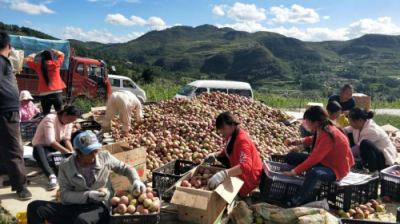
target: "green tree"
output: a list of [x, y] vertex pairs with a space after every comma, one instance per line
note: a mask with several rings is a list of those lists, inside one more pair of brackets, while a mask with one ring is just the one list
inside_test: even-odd
[[144, 82], [145, 83], [147, 84], [153, 82], [154, 78], [154, 71], [150, 68], [149, 67], [145, 68], [142, 72], [142, 78]]

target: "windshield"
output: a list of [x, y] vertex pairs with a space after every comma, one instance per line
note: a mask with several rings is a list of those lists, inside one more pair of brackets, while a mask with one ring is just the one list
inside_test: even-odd
[[188, 85], [186, 86], [180, 90], [178, 94], [181, 95], [186, 96], [190, 96], [192, 93], [196, 88], [196, 87]]
[[87, 68], [87, 72], [88, 76], [93, 76], [102, 77], [105, 75], [101, 73], [103, 72], [102, 71], [101, 67], [98, 67], [94, 65], [88, 65]]

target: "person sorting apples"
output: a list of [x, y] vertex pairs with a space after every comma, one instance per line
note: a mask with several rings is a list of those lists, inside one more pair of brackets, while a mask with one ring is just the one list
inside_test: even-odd
[[396, 149], [389, 137], [383, 129], [372, 120], [374, 115], [373, 112], [368, 112], [359, 108], [353, 108], [349, 114], [349, 118], [350, 126], [345, 128], [345, 132], [352, 135], [355, 145], [351, 148], [352, 152], [355, 157], [361, 156], [363, 163], [368, 169], [373, 176], [378, 176], [380, 171], [385, 168], [394, 164], [397, 158], [398, 154]]
[[45, 220], [53, 224], [60, 223], [70, 224], [91, 223], [101, 223], [108, 224], [110, 215], [111, 201], [110, 195], [114, 195], [113, 189], [109, 177], [111, 170], [118, 174], [126, 176], [132, 184], [131, 193], [135, 190], [141, 192], [146, 192], [146, 186], [141, 181], [136, 169], [132, 166], [128, 165], [112, 156], [108, 151], [101, 151], [101, 147], [94, 133], [85, 132], [76, 136], [73, 141], [76, 153], [69, 157], [64, 162], [60, 164], [59, 171], [60, 197], [61, 203], [57, 202], [43, 201], [38, 200], [30, 203], [27, 210], [28, 223], [45, 223]]
[[72, 123], [80, 117], [82, 113], [82, 110], [76, 107], [72, 106], [68, 106], [55, 114], [48, 114], [40, 123], [37, 128], [36, 132], [32, 141], [33, 146], [33, 156], [49, 180], [48, 190], [54, 190], [57, 186], [57, 178], [54, 173], [49, 164], [48, 159], [49, 154], [53, 153], [58, 151], [62, 153], [72, 153], [73, 149], [71, 141]]
[[102, 128], [103, 132], [110, 130], [111, 121], [119, 110], [119, 117], [122, 123], [122, 135], [126, 137], [128, 136], [128, 131], [130, 130], [132, 110], [136, 110], [136, 121], [138, 126], [140, 125], [143, 117], [142, 112], [142, 108], [141, 103], [134, 93], [124, 90], [120, 90], [112, 93], [108, 101], [106, 109], [106, 113], [102, 123]]
[[[303, 144], [301, 143], [311, 144], [313, 150], [311, 154], [296, 153], [292, 152], [286, 155], [287, 164], [291, 165], [296, 167], [290, 171], [284, 171], [283, 174], [290, 176], [296, 176], [306, 172], [305, 180], [299, 190], [287, 204], [288, 207], [294, 207], [299, 206], [314, 188], [318, 180], [323, 181], [335, 181], [343, 178], [350, 172], [350, 168], [354, 165], [354, 160], [350, 148], [348, 140], [346, 136], [341, 129], [332, 124], [328, 117], [327, 113], [321, 106], [313, 106], [304, 113], [303, 117], [306, 121], [308, 127], [315, 135], [295, 140], [286, 139], [283, 143], [287, 146]], [[323, 201], [319, 204], [325, 209], [329, 207], [326, 201]]]
[[350, 84], [346, 84], [341, 88], [340, 93], [341, 94], [335, 94], [330, 97], [328, 101], [329, 102], [335, 101], [339, 103], [342, 109], [342, 112], [346, 115], [348, 115], [349, 111], [354, 108], [355, 108], [356, 102], [354, 98], [352, 98], [353, 92], [353, 88]]
[[238, 177], [245, 182], [239, 192], [240, 197], [244, 198], [259, 185], [262, 169], [262, 162], [256, 147], [247, 133], [243, 129], [239, 127], [239, 122], [235, 116], [230, 112], [224, 112], [219, 115], [216, 120], [216, 127], [227, 143], [227, 147], [218, 152], [211, 153], [205, 157], [204, 162], [209, 163], [213, 163], [217, 160], [224, 164], [228, 169], [217, 173], [210, 178], [208, 185], [210, 189], [214, 189], [228, 177]]

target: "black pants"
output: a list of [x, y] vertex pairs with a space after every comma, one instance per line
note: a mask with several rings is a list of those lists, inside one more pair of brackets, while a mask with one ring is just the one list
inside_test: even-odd
[[369, 172], [381, 171], [383, 169], [389, 167], [385, 164], [386, 160], [381, 150], [376, 147], [370, 140], [362, 140], [360, 144], [360, 154], [363, 161], [364, 166], [368, 168]]
[[[48, 177], [54, 173], [49, 163], [47, 158], [48, 154], [58, 151], [49, 146], [37, 145], [35, 145], [33, 149], [33, 156], [47, 177]], [[60, 144], [64, 146], [63, 140]]]
[[12, 187], [12, 191], [17, 191], [26, 188], [27, 179], [25, 170], [25, 166], [23, 156], [23, 149], [21, 143], [21, 137], [19, 117], [19, 111], [15, 111], [11, 112], [0, 114], [0, 154], [1, 160], [4, 164], [9, 175]]
[[41, 103], [43, 111], [44, 116], [51, 112], [51, 106], [54, 106], [54, 109], [57, 111], [63, 110], [62, 109], [63, 104], [62, 93], [52, 93], [54, 94], [44, 95], [46, 96], [41, 96]]
[[38, 201], [33, 201], [28, 205], [27, 212], [28, 224], [40, 224], [45, 223], [45, 220], [53, 224], [90, 224], [94, 223], [101, 224], [109, 224], [109, 210], [102, 204], [83, 204], [65, 205], [58, 202], [43, 201], [37, 200]]

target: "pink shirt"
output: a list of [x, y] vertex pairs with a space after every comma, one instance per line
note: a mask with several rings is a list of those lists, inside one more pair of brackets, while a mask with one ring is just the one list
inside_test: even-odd
[[23, 105], [20, 101], [19, 111], [20, 117], [20, 122], [30, 122], [35, 115], [41, 111], [36, 107], [32, 101], [30, 101], [27, 106]]
[[48, 114], [40, 123], [38, 127], [37, 128], [35, 135], [32, 141], [33, 146], [34, 145], [41, 145], [50, 146], [53, 142], [57, 141], [59, 143], [63, 140], [70, 140], [71, 138], [72, 127], [73, 125], [72, 124], [62, 125], [59, 121], [57, 114]]

